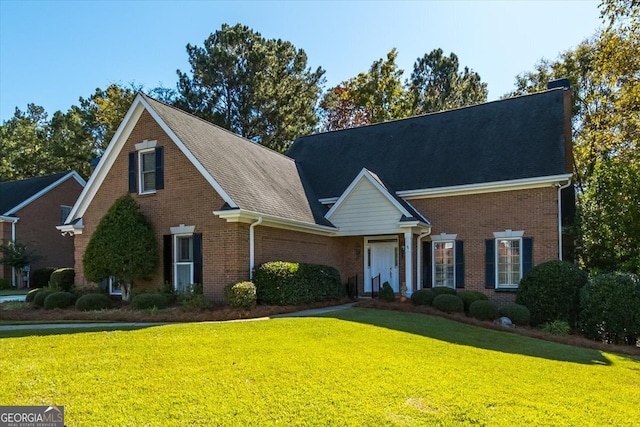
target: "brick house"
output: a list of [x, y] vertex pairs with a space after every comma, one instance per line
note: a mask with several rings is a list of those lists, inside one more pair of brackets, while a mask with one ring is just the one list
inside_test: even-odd
[[338, 268], [344, 281], [357, 275], [359, 295], [370, 295], [380, 283], [389, 282], [395, 291], [409, 294], [422, 287], [443, 286], [481, 290], [497, 303], [510, 301], [522, 275], [533, 265], [562, 257], [563, 192], [571, 205], [572, 164], [569, 90], [561, 87], [536, 94], [363, 127], [304, 136], [294, 142], [286, 157], [180, 110], [139, 93], [69, 216], [69, 223], [59, 229], [75, 236], [77, 285], [83, 285], [82, 254], [101, 217], [118, 197], [129, 191], [153, 223], [164, 255], [156, 277], [140, 286], [157, 287], [166, 280], [179, 289], [190, 283], [202, 283], [206, 297], [221, 301], [225, 284], [249, 279], [254, 266], [267, 261], [282, 260], [325, 264]]
[[[23, 243], [38, 257], [30, 266], [31, 271], [44, 267], [74, 267], [74, 251], [73, 242], [59, 234], [54, 227], [65, 222], [66, 218], [86, 183], [76, 172], [69, 172], [37, 177], [15, 181], [0, 182], [0, 243], [11, 241]], [[11, 279], [13, 286], [20, 285], [10, 267], [0, 265], [0, 278]]]

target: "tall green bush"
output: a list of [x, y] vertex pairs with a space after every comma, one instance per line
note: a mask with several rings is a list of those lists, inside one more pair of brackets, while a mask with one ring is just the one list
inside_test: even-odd
[[635, 345], [640, 336], [640, 277], [636, 275], [620, 273], [610, 273], [596, 276], [584, 287], [581, 297], [581, 327], [584, 333], [588, 338], [618, 344]]
[[29, 284], [31, 289], [38, 288], [42, 288], [48, 286], [52, 274], [56, 269], [56, 268], [47, 267], [34, 270], [31, 276], [31, 279]]
[[340, 280], [340, 275], [335, 268], [323, 265], [296, 263], [280, 261], [263, 263], [254, 270], [254, 283], [256, 287], [257, 300], [259, 304], [270, 305], [291, 305], [306, 304], [319, 301], [337, 300], [342, 298], [346, 295], [346, 291]]
[[564, 320], [573, 326], [577, 325], [580, 311], [580, 291], [586, 284], [588, 280], [588, 274], [573, 264], [562, 261], [550, 261], [538, 265], [531, 269], [522, 279], [517, 290], [516, 303], [526, 306], [530, 311], [532, 324], [537, 325], [556, 320]]
[[72, 268], [62, 268], [56, 270], [52, 272], [49, 282], [49, 287], [52, 289], [61, 290], [67, 292], [71, 291], [74, 286], [75, 270]]

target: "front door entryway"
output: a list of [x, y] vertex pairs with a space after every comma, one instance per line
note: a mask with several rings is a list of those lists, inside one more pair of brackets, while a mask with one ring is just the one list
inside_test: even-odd
[[[372, 281], [379, 276], [379, 284], [380, 288], [386, 281], [390, 284], [395, 293], [399, 293], [398, 262], [398, 241], [395, 237], [391, 239], [370, 239], [365, 241], [365, 245], [366, 249], [365, 254], [365, 272], [364, 292], [372, 292]], [[374, 292], [378, 292], [377, 284], [375, 289], [373, 289]]]

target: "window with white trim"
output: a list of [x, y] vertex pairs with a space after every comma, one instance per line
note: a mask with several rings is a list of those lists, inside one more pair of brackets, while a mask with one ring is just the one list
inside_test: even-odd
[[108, 290], [110, 295], [122, 295], [122, 289], [120, 284], [114, 276], [110, 276], [108, 279]]
[[138, 152], [139, 165], [138, 169], [139, 171], [139, 184], [140, 194], [144, 194], [155, 193], [156, 189], [156, 152], [154, 148], [143, 150]]
[[452, 288], [455, 288], [455, 240], [442, 240], [438, 241], [433, 241], [433, 251], [433, 286], [444, 286]]
[[513, 237], [511, 238], [496, 238], [496, 249], [496, 288], [517, 288], [522, 277], [522, 237]]
[[175, 289], [179, 292], [184, 292], [188, 286], [194, 283], [194, 262], [193, 239], [193, 235], [175, 235], [175, 239], [174, 243], [175, 253], [174, 257], [175, 261]]

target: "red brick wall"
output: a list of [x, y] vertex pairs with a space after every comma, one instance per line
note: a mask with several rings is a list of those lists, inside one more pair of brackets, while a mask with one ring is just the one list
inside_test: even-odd
[[[0, 244], [12, 240], [12, 222], [0, 222]], [[11, 268], [7, 266], [0, 265], [0, 278], [4, 278], [11, 279]]]

